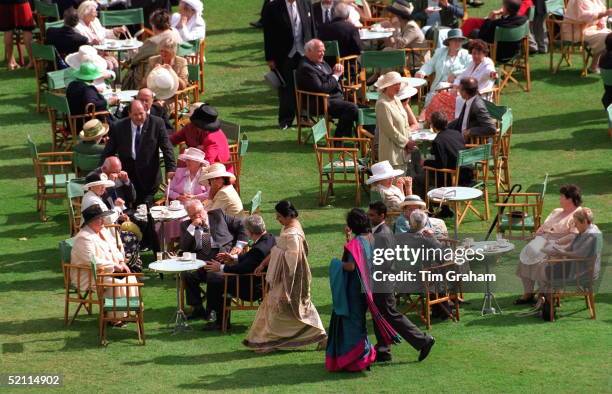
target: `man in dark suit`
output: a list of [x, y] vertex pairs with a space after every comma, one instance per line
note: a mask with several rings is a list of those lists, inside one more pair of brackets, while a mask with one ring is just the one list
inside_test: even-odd
[[448, 124], [448, 128], [460, 131], [466, 141], [472, 136], [490, 136], [495, 134], [496, 130], [496, 123], [489, 113], [483, 100], [478, 93], [478, 81], [472, 77], [461, 79], [459, 86], [459, 92], [461, 96], [465, 101], [458, 118]]
[[118, 155], [123, 167], [134, 184], [137, 194], [136, 205], [144, 203], [150, 206], [161, 182], [161, 176], [159, 154], [160, 149], [162, 152], [167, 178], [172, 179], [176, 166], [173, 149], [171, 145], [162, 119], [152, 115], [148, 115], [143, 104], [140, 100], [135, 100], [130, 103], [129, 112], [129, 118], [121, 119], [111, 125], [108, 142], [103, 153], [103, 158]]
[[[306, 45], [306, 56], [301, 62], [296, 73], [297, 85], [300, 89], [313, 92], [326, 93], [330, 95], [329, 100], [328, 111], [330, 116], [339, 120], [335, 133], [335, 137], [339, 137], [352, 136], [355, 122], [357, 121], [358, 113], [358, 107], [352, 102], [345, 101], [342, 89], [339, 80], [345, 71], [341, 64], [336, 64], [333, 69], [324, 61], [325, 49], [323, 42], [318, 39], [312, 39]], [[316, 108], [316, 102], [310, 102], [310, 109]]]
[[[190, 200], [185, 207], [190, 219], [181, 223], [181, 233], [179, 249], [185, 252], [194, 252], [200, 260], [208, 261], [223, 253], [228, 253], [232, 255], [238, 255], [247, 243], [248, 237], [240, 218], [235, 217], [224, 214], [222, 210], [216, 209], [206, 212], [200, 200]], [[207, 273], [205, 269], [201, 269], [182, 275], [185, 283], [187, 298], [187, 304], [193, 307], [191, 318], [209, 317], [203, 307], [200, 287], [200, 283], [206, 283]]]
[[324, 41], [337, 41], [341, 58], [342, 57], [353, 55], [360, 55], [363, 48], [359, 33], [359, 29], [348, 21], [349, 13], [348, 6], [342, 2], [335, 6], [335, 15], [332, 21], [318, 26], [318, 38]]
[[336, 9], [333, 5], [333, 0], [322, 0], [312, 5], [313, 11], [313, 15], [316, 27], [318, 32], [322, 25], [331, 23], [336, 15]]
[[295, 99], [293, 74], [304, 54], [304, 44], [317, 35], [312, 12], [312, 5], [310, 0], [275, 0], [267, 4], [263, 10], [263, 18], [265, 58], [270, 69], [277, 69], [285, 82], [285, 86], [279, 88], [279, 106], [278, 121], [280, 129], [286, 129], [291, 126], [295, 117]]
[[132, 182], [130, 182], [129, 176], [126, 171], [122, 170], [121, 161], [115, 156], [110, 156], [105, 159], [101, 167], [94, 169], [91, 173], [99, 174], [103, 173], [107, 175], [108, 179], [115, 182], [115, 186], [111, 187], [105, 189], [105, 193], [101, 197], [110, 209], [116, 204], [116, 200], [119, 199], [124, 203], [126, 207], [133, 209], [136, 198], [136, 191]]
[[393, 234], [391, 228], [386, 224], [387, 212], [387, 208], [385, 204], [381, 201], [376, 201], [369, 204], [369, 209], [367, 213], [369, 219], [371, 224], [373, 234]]
[[53, 45], [62, 57], [63, 58], [67, 55], [78, 51], [80, 46], [88, 44], [88, 38], [77, 32], [75, 28], [79, 21], [77, 12], [72, 8], [68, 8], [63, 14], [64, 25], [60, 27], [50, 27], [46, 32], [45, 45]]
[[[206, 291], [207, 305], [207, 311], [215, 311], [217, 316], [217, 323], [212, 323], [206, 328], [219, 330], [222, 326], [222, 321], [224, 285], [224, 276], [220, 273], [228, 273], [241, 275], [253, 273], [256, 269], [269, 254], [275, 243], [275, 237], [267, 232], [263, 218], [258, 215], [251, 215], [244, 220], [244, 227], [249, 238], [253, 243], [248, 252], [240, 255], [233, 255], [226, 253], [219, 253], [216, 258], [223, 263], [213, 260], [204, 267], [207, 271], [207, 287]], [[228, 276], [228, 292], [245, 300], [258, 300], [262, 295], [261, 278], [253, 278], [246, 276], [240, 276], [237, 284], [236, 276]], [[226, 317], [229, 326], [230, 315]], [[226, 302], [230, 301], [229, 297]]]
[[[163, 119], [166, 130], [169, 135], [173, 133], [174, 129], [171, 124], [168, 113], [164, 107], [154, 100], [154, 94], [149, 88], [143, 88], [138, 91], [136, 98], [137, 99], [143, 102], [146, 111], [148, 115], [153, 115]], [[123, 118], [129, 117], [129, 105], [123, 108], [121, 116]]]
[[[504, 0], [503, 3], [501, 14], [497, 11], [492, 11], [481, 27], [478, 33], [478, 38], [489, 43], [494, 43], [495, 31], [497, 27], [511, 28], [518, 27], [525, 24], [529, 19], [525, 16], [521, 16], [517, 15], [521, 6], [521, 0]], [[522, 41], [515, 42], [503, 42], [498, 44], [497, 49], [496, 59], [492, 59], [498, 62], [503, 62], [508, 60], [517, 54], [520, 49]]]

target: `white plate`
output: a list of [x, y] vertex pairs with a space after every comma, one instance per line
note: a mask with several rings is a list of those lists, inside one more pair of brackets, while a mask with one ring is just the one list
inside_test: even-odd
[[453, 85], [449, 82], [440, 82], [437, 87], [436, 90], [444, 90], [449, 88]]
[[150, 208], [150, 211], [155, 212], [159, 212], [163, 211], [164, 207], [160, 206], [154, 206]]
[[425, 10], [432, 12], [438, 12], [442, 10], [442, 8], [440, 7], [429, 7]]
[[182, 205], [177, 207], [169, 206], [168, 205], [168, 209], [172, 211], [179, 211], [183, 209], [184, 208]]

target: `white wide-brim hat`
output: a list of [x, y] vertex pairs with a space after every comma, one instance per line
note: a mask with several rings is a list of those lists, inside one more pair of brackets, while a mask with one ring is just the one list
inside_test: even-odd
[[181, 2], [183, 2], [191, 7], [191, 8], [195, 10], [196, 14], [201, 16], [203, 9], [203, 5], [201, 1], [202, 0], [181, 0]]
[[65, 59], [66, 63], [72, 68], [78, 70], [83, 62], [88, 62], [94, 63], [99, 70], [107, 70], [107, 65], [106, 60], [100, 56], [95, 48], [89, 45], [82, 45], [77, 52], [67, 55]]
[[410, 85], [409, 83], [405, 83], [407, 84], [403, 84], [400, 90], [396, 96], [400, 101], [403, 100], [407, 99], [414, 96], [418, 93], [418, 90]]
[[178, 90], [179, 84], [179, 79], [174, 70], [159, 66], [151, 71], [147, 77], [147, 87], [154, 92], [156, 98], [160, 100], [165, 100], [174, 96]]
[[228, 177], [233, 180], [235, 180], [235, 175], [227, 171], [225, 165], [221, 163], [215, 163], [206, 168], [205, 172], [200, 176], [199, 183], [202, 184], [211, 179], [217, 178]]
[[178, 157], [179, 160], [186, 161], [188, 160], [198, 162], [202, 164], [209, 164], [209, 162], [205, 160], [205, 153], [199, 149], [193, 147], [189, 147], [191, 148], [188, 148], [181, 154]]
[[381, 92], [384, 88], [400, 83], [404, 86], [409, 83], [408, 78], [402, 77], [399, 73], [395, 71], [391, 71], [383, 75], [378, 78], [374, 85]]
[[520, 260], [522, 264], [529, 265], [533, 265], [538, 263], [542, 261], [546, 258], [547, 254], [544, 250], [548, 240], [541, 236], [537, 236], [532, 240], [528, 244], [524, 246], [520, 253]]
[[405, 171], [398, 169], [394, 169], [391, 165], [388, 160], [386, 160], [381, 162], [373, 164], [371, 168], [372, 175], [365, 181], [368, 185], [381, 180], [392, 178], [402, 175]]
[[405, 197], [404, 201], [400, 203], [400, 208], [402, 208], [410, 206], [414, 206], [422, 208], [426, 208], [426, 203], [422, 200], [420, 196], [416, 195], [409, 195]]
[[79, 134], [79, 139], [83, 141], [91, 141], [96, 139], [107, 134], [109, 130], [109, 124], [103, 123], [97, 119], [93, 119], [83, 124], [83, 128]]
[[92, 182], [86, 183], [83, 187], [84, 190], [88, 190], [92, 187], [97, 186], [103, 186], [107, 188], [115, 186], [115, 182], [108, 180], [107, 174], [103, 173], [102, 172], [99, 176], [99, 180], [94, 181]]

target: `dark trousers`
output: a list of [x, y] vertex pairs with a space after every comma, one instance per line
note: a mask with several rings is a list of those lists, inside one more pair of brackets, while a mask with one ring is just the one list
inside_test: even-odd
[[183, 273], [182, 278], [185, 286], [186, 298], [187, 304], [193, 307], [201, 307], [203, 302], [200, 285], [202, 283], [207, 283], [207, 271], [201, 268], [192, 272]]
[[293, 73], [302, 57], [301, 55], [297, 54], [293, 57], [279, 60], [276, 66], [285, 82], [285, 86], [278, 89], [279, 103], [278, 119], [279, 125], [291, 125], [295, 117], [296, 104], [294, 86], [294, 78]]
[[346, 101], [340, 98], [329, 100], [328, 113], [333, 118], [337, 118], [338, 122], [334, 136], [337, 137], [352, 137], [354, 134], [354, 125], [358, 117], [358, 107], [354, 103]]
[[[429, 336], [424, 333], [417, 327], [404, 315], [397, 311], [395, 296], [391, 293], [373, 293], [373, 299], [380, 312], [384, 318], [399, 334], [403, 338], [414, 348], [418, 350], [422, 349], [430, 340]], [[382, 338], [379, 331], [374, 324], [375, 333], [377, 340], [377, 344], [378, 352], [385, 352], [389, 353], [390, 349], [382, 342]], [[384, 351], [385, 348], [389, 350]]]
[[[209, 272], [207, 275], [207, 287], [206, 291], [207, 307], [208, 311], [214, 310], [219, 318], [218, 322], [222, 317], [223, 307], [224, 283], [224, 277], [222, 274], [214, 272]], [[246, 301], [250, 301], [251, 287], [250, 277], [245, 276], [241, 276], [239, 281], [240, 285], [239, 294], [240, 298]], [[238, 293], [236, 286], [236, 276], [228, 276], [228, 293], [237, 297]], [[253, 284], [253, 299], [255, 300], [260, 298], [262, 293], [261, 294], [260, 278], [255, 278]], [[225, 303], [229, 305], [231, 299], [227, 298]]]

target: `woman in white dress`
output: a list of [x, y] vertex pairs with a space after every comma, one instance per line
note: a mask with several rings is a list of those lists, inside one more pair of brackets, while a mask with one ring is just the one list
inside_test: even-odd
[[177, 30], [183, 41], [187, 42], [188, 41], [199, 40], [205, 38], [206, 26], [203, 17], [203, 3], [199, 0], [181, 0], [179, 4], [179, 12], [172, 15], [171, 20], [171, 26]]

